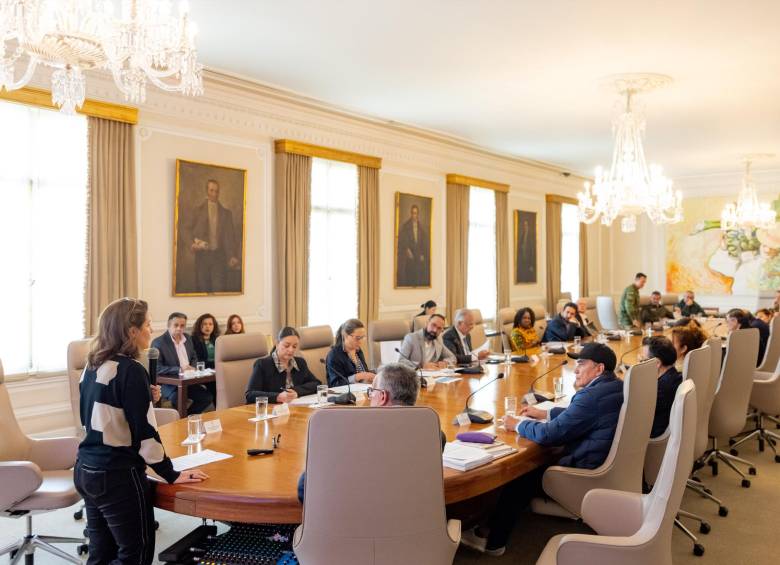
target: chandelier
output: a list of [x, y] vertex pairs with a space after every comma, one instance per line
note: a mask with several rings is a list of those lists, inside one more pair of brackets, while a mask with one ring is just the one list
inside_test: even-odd
[[147, 81], [165, 91], [196, 95], [202, 94], [202, 65], [198, 63], [194, 40], [197, 33], [196, 23], [189, 21], [187, 1], [183, 0], [175, 16], [169, 0], [0, 0], [0, 89], [15, 90], [27, 86], [39, 64], [51, 68], [52, 102], [66, 113], [73, 113], [84, 104], [86, 90], [84, 70], [105, 69], [112, 74], [115, 84], [127, 100], [133, 103], [144, 103]]
[[751, 165], [753, 160], [757, 158], [774, 156], [767, 154], [753, 154], [745, 157], [745, 173], [741, 189], [736, 202], [725, 204], [721, 216], [721, 230], [740, 230], [767, 229], [774, 227], [776, 220], [776, 213], [767, 202], [759, 202], [758, 197], [751, 173]]
[[635, 231], [637, 216], [644, 213], [656, 224], [675, 223], [682, 220], [682, 192], [672, 190], [672, 181], [664, 176], [661, 167], [654, 165], [648, 166], [645, 159], [642, 138], [645, 131], [645, 120], [632, 106], [634, 97], [637, 93], [651, 90], [669, 84], [672, 78], [663, 75], [647, 74], [628, 74], [609, 77], [619, 93], [625, 97], [625, 108], [613, 119], [614, 148], [610, 170], [596, 167], [594, 183], [585, 182], [584, 191], [578, 193], [578, 217], [581, 222], [591, 224], [600, 218], [603, 225], [609, 226], [618, 216], [622, 216], [621, 230], [626, 233]]

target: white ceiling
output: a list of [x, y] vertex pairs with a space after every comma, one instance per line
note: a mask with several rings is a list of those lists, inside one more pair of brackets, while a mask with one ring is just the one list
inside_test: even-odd
[[[601, 0], [354, 0], [191, 0], [193, 18], [199, 25], [198, 45], [204, 65], [293, 91], [366, 114], [452, 134], [497, 151], [557, 164], [588, 175], [596, 164], [609, 165], [612, 146], [610, 124], [617, 97], [599, 87], [602, 76], [625, 72], [655, 72], [673, 76], [673, 85], [644, 96], [647, 120], [646, 154], [649, 161], [663, 165], [670, 177], [740, 170], [739, 155], [748, 152], [780, 152], [780, 0], [681, 0], [671, 1]], [[778, 168], [780, 157], [760, 167]]]

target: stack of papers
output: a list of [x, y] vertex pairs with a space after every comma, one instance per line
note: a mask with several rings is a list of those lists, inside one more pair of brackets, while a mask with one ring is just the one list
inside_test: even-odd
[[517, 449], [501, 441], [495, 441], [491, 444], [466, 442], [456, 440], [452, 443], [459, 445], [480, 449], [491, 455], [492, 460], [494, 460], [505, 456], [517, 451]]
[[493, 459], [492, 455], [485, 450], [460, 443], [452, 442], [448, 442], [445, 446], [443, 453], [443, 462], [444, 466], [461, 471], [465, 471], [490, 463]]

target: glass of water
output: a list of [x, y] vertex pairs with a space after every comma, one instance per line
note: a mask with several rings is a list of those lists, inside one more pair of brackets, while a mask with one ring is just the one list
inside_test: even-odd
[[575, 336], [574, 339], [574, 345], [575, 351], [579, 351], [580, 349], [581, 340], [581, 336]]
[[268, 403], [268, 397], [261, 396], [256, 398], [256, 418], [263, 418], [263, 419], [267, 417]]
[[323, 405], [327, 404], [328, 389], [328, 385], [317, 385], [317, 405]]
[[553, 377], [555, 400], [559, 399], [563, 397], [563, 377]]
[[196, 364], [196, 369], [199, 373], [204, 371], [205, 369], [205, 362], [199, 361]]
[[504, 398], [505, 411], [505, 415], [515, 416], [517, 412], [517, 397], [509, 396]]
[[192, 414], [187, 417], [188, 423], [188, 436], [187, 441], [190, 443], [196, 443], [201, 441], [205, 435], [203, 432], [202, 419], [201, 414]]

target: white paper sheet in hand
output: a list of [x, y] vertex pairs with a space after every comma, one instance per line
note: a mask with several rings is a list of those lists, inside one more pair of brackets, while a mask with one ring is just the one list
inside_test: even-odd
[[207, 449], [202, 451], [188, 455], [180, 456], [172, 459], [173, 468], [177, 471], [182, 471], [233, 457], [232, 455], [218, 452]]

